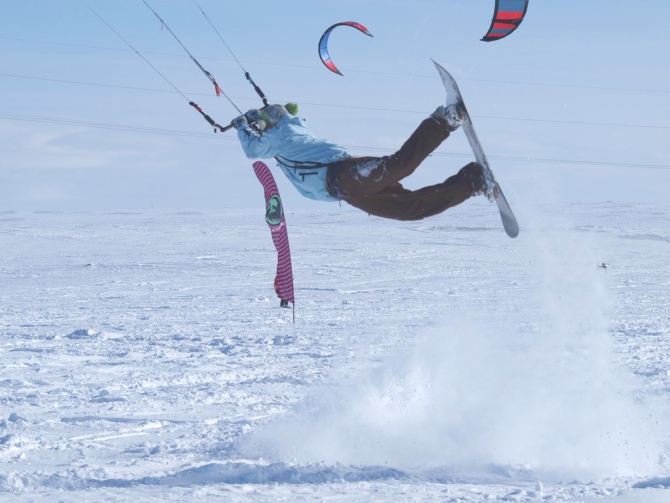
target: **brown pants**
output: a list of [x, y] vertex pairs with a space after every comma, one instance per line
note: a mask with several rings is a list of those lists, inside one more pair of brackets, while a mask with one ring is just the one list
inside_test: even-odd
[[344, 200], [353, 206], [373, 215], [398, 220], [419, 220], [442, 212], [465, 201], [476, 191], [481, 189], [481, 168], [475, 163], [468, 164], [455, 175], [448, 178], [442, 183], [412, 191], [404, 188], [400, 181], [413, 173], [420, 164], [448, 137], [450, 132], [445, 123], [432, 118], [423, 121], [401, 148], [394, 155], [381, 157], [361, 157], [345, 159], [330, 166], [328, 170], [329, 191], [333, 196]]

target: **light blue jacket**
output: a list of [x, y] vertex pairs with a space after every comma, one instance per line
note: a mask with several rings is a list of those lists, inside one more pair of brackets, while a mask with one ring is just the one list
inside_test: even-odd
[[243, 126], [238, 129], [238, 137], [246, 156], [250, 159], [275, 157], [283, 172], [302, 195], [311, 199], [322, 201], [337, 201], [326, 191], [326, 174], [328, 165], [334, 162], [351, 157], [350, 153], [339, 145], [322, 140], [317, 140], [311, 131], [304, 126], [300, 118], [287, 114], [280, 119], [275, 127], [267, 130], [261, 136], [248, 125]]

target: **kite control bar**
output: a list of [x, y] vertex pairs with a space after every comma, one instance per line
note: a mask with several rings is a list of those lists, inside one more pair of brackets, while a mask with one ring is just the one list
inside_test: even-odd
[[[208, 115], [194, 102], [190, 100], [189, 104], [197, 110], [210, 125], [214, 128], [214, 132], [226, 132], [234, 127], [232, 123], [224, 127], [219, 124], [215, 121]], [[255, 122], [250, 124], [253, 129], [261, 135], [261, 130]]]
[[195, 102], [191, 101], [188, 103], [197, 110], [210, 125], [214, 128], [214, 132], [217, 132], [217, 128], [221, 132], [225, 132], [233, 127], [231, 123], [229, 126], [224, 127], [215, 122], [210, 116], [203, 112], [203, 111]]

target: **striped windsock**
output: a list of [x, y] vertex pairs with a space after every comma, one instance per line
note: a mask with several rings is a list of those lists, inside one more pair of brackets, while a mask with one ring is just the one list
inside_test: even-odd
[[295, 304], [294, 297], [293, 277], [287, 228], [282, 203], [276, 183], [269, 169], [263, 162], [258, 161], [253, 164], [254, 172], [264, 188], [266, 208], [266, 221], [271, 231], [273, 241], [278, 253], [277, 273], [275, 281], [275, 288], [280, 299]]

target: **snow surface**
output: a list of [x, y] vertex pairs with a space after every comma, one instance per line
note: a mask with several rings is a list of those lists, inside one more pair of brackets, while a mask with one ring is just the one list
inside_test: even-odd
[[287, 213], [296, 287], [296, 324], [291, 323], [291, 311], [280, 309], [272, 287], [276, 257], [262, 211], [99, 213], [0, 213], [0, 501], [230, 501], [589, 502], [670, 502], [670, 446], [668, 442], [670, 379], [670, 205], [598, 204], [516, 209], [523, 230], [515, 241], [504, 234], [495, 208], [479, 198], [421, 223], [384, 221], [343, 207], [322, 213]]

